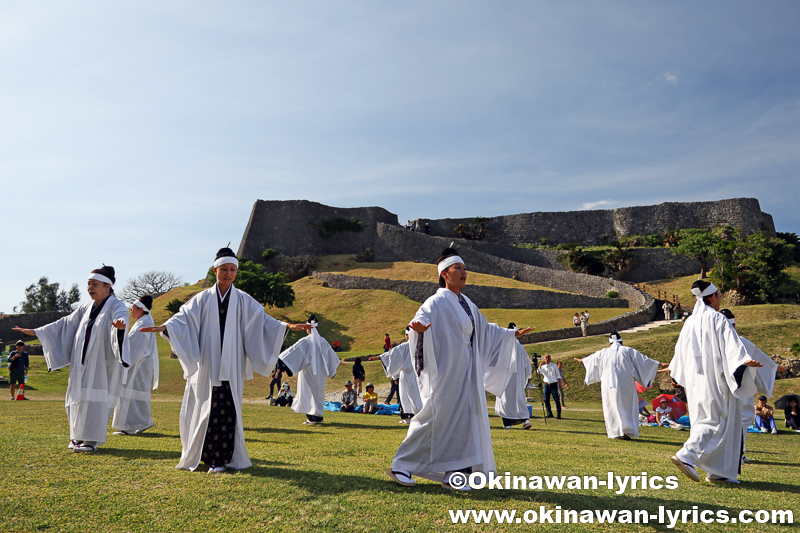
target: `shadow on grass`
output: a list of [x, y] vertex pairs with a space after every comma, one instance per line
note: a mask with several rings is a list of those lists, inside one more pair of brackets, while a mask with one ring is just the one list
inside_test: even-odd
[[181, 454], [180, 450], [172, 451], [145, 449], [135, 449], [113, 448], [103, 446], [98, 448], [97, 454], [102, 455], [108, 455], [133, 460], [137, 459], [158, 460], [173, 460], [177, 463], [179, 461]]
[[759, 464], [768, 465], [781, 466], [792, 467], [796, 468], [800, 467], [797, 463], [790, 463], [778, 462], [766, 461], [751, 459], [751, 464]]
[[[791, 493], [800, 494], [800, 486], [780, 483], [757, 481], [742, 481], [741, 488], [748, 490], [754, 490], [766, 492], [773, 492], [782, 493], [786, 492]], [[797, 466], [796, 464], [791, 466]]]
[[[538, 512], [540, 504], [550, 508], [551, 515], [555, 519], [556, 507], [560, 506], [562, 515], [568, 510], [586, 510], [608, 511], [618, 513], [623, 510], [646, 511], [648, 523], [638, 524], [642, 528], [658, 531], [676, 531], [668, 527], [668, 523], [657, 524], [660, 507], [664, 508], [664, 519], [669, 522], [667, 511], [687, 511], [687, 521], [693, 520], [691, 515], [694, 505], [702, 511], [711, 511], [715, 517], [721, 512], [726, 512], [728, 517], [738, 517], [740, 512], [746, 510], [687, 499], [663, 499], [650, 497], [618, 495], [612, 490], [605, 496], [546, 490], [476, 490], [466, 493], [458, 493], [444, 488], [438, 483], [420, 480], [417, 486], [409, 488], [402, 487], [387, 477], [383, 480], [344, 474], [333, 474], [311, 470], [275, 467], [264, 461], [254, 460], [254, 466], [246, 471], [249, 475], [284, 481], [309, 494], [309, 501], [315, 500], [321, 495], [337, 495], [367, 489], [379, 490], [392, 495], [410, 495], [414, 494], [476, 502], [514, 502], [500, 507], [518, 507], [520, 502], [527, 503], [529, 508]], [[714, 488], [718, 490], [799, 491], [799, 487], [782, 484], [755, 482], [737, 486]], [[687, 525], [678, 521], [678, 527]]]
[[[246, 426], [244, 431], [251, 431], [266, 434], [303, 434], [303, 435], [316, 433], [320, 433], [316, 428], [321, 426], [312, 426], [316, 429], [288, 429], [284, 427], [258, 427]], [[309, 426], [303, 426], [301, 421], [297, 423], [300, 428]]]

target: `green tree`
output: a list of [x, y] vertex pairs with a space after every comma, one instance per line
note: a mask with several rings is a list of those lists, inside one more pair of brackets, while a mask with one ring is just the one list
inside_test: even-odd
[[181, 306], [186, 302], [178, 298], [174, 298], [167, 303], [165, 309], [173, 315], [180, 311]]
[[66, 313], [72, 312], [80, 299], [80, 292], [76, 283], [68, 290], [60, 290], [60, 284], [56, 282], [50, 284], [47, 277], [43, 276], [36, 283], [29, 286], [25, 289], [25, 300], [19, 304], [23, 313], [46, 312], [54, 311]]
[[[273, 273], [265, 272], [264, 265], [239, 257], [239, 263], [238, 270], [234, 284], [237, 288], [247, 293], [260, 303], [272, 307], [283, 308], [291, 306], [295, 299], [295, 294], [284, 273]], [[213, 284], [216, 280], [213, 271], [209, 270], [206, 283]]]
[[680, 231], [678, 243], [674, 250], [680, 254], [696, 259], [700, 265], [701, 270], [700, 277], [704, 279], [707, 275], [709, 261], [713, 256], [714, 248], [719, 241], [711, 231], [704, 229], [685, 229]]
[[613, 274], [619, 274], [625, 271], [632, 262], [634, 258], [633, 250], [631, 250], [632, 240], [628, 239], [616, 239], [609, 243], [612, 249], [607, 251], [603, 256], [603, 261], [606, 265], [609, 271]]
[[792, 261], [794, 247], [783, 240], [768, 236], [764, 231], [746, 236], [737, 228], [723, 227], [715, 231], [718, 241], [712, 252], [715, 269], [710, 278], [723, 292], [734, 290], [747, 299], [756, 302], [771, 302], [779, 295], [780, 287], [787, 282], [787, 276], [784, 270]]
[[260, 303], [272, 307], [282, 308], [291, 306], [296, 298], [294, 292], [284, 273], [269, 273], [264, 271], [263, 265], [254, 262], [239, 258], [239, 267], [235, 282], [235, 286], [250, 295]]

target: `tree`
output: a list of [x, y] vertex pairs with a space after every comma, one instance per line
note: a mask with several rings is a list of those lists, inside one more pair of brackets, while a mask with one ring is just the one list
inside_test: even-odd
[[184, 285], [182, 279], [171, 272], [161, 271], [148, 271], [130, 280], [129, 280], [123, 288], [120, 294], [120, 299], [128, 303], [133, 303], [140, 297], [148, 294], [155, 298], [173, 289]]
[[291, 286], [288, 282], [285, 273], [268, 273], [264, 271], [264, 267], [260, 264], [239, 258], [239, 267], [235, 282], [235, 286], [250, 295], [261, 304], [280, 308], [289, 307], [294, 303], [295, 295]]
[[709, 260], [711, 259], [718, 240], [709, 230], [703, 229], [685, 229], [680, 231], [678, 243], [675, 251], [680, 254], [697, 259], [701, 269], [700, 278], [705, 278], [707, 274]]
[[[238, 271], [234, 283], [235, 287], [247, 293], [260, 303], [267, 306], [281, 308], [289, 307], [294, 303], [295, 294], [284, 273], [271, 273], [265, 272], [264, 265], [239, 257]], [[207, 284], [212, 285], [216, 280], [213, 270], [209, 270], [206, 280]]]
[[715, 231], [718, 241], [713, 250], [715, 269], [709, 278], [724, 292], [734, 290], [747, 300], [759, 302], [769, 302], [779, 295], [780, 287], [786, 282], [787, 276], [783, 270], [791, 263], [794, 247], [781, 239], [770, 237], [763, 232], [745, 236], [738, 228], [724, 227]]
[[50, 284], [47, 277], [43, 276], [36, 283], [29, 286], [25, 289], [25, 300], [19, 304], [23, 313], [46, 312], [55, 311], [65, 313], [71, 313], [80, 299], [80, 292], [77, 284], [73, 284], [69, 291], [64, 290], [60, 290], [60, 284], [56, 282]]
[[609, 243], [612, 249], [607, 251], [603, 257], [605, 263], [609, 271], [613, 274], [619, 274], [625, 271], [632, 262], [634, 258], [634, 254], [631, 248], [633, 242], [629, 239], [616, 239]]

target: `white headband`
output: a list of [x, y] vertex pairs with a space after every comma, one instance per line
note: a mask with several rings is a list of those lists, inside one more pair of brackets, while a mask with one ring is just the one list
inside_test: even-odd
[[145, 311], [149, 311], [145, 305], [141, 301], [137, 300], [138, 301], [135, 301], [133, 305], [138, 307], [144, 310]]
[[698, 301], [704, 297], [712, 295], [718, 291], [717, 287], [712, 283], [703, 291], [698, 288], [692, 288], [691, 291], [695, 296]]
[[623, 340], [619, 337], [617, 336], [613, 336], [609, 338], [609, 342], [610, 344], [617, 343], [621, 343], [622, 341]]
[[736, 323], [736, 322], [735, 318], [731, 318], [733, 319], [727, 319], [730, 324], [732, 325]]
[[226, 264], [233, 264], [237, 266], [238, 269], [239, 262], [238, 264], [238, 259], [234, 257], [222, 257], [215, 260], [214, 264], [214, 268], [219, 268], [221, 265]]
[[451, 256], [438, 263], [437, 267], [439, 275], [441, 275], [442, 271], [451, 266], [458, 263], [465, 264], [462, 258], [458, 256]]
[[91, 273], [88, 278], [90, 280], [94, 279], [108, 284], [113, 286], [115, 282], [111, 282], [113, 281], [107, 277], [97, 273]]

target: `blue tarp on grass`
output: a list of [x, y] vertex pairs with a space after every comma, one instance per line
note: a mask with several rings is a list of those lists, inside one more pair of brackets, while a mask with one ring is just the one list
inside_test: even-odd
[[[374, 414], [381, 415], [400, 415], [399, 404], [391, 405], [379, 404], [379, 410]], [[335, 402], [325, 401], [324, 404], [323, 410], [327, 411], [338, 412], [340, 411], [342, 403], [340, 402]], [[358, 413], [363, 413], [363, 405], [359, 405], [353, 412]]]

